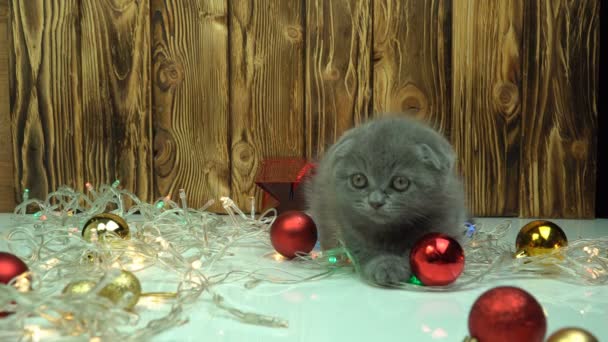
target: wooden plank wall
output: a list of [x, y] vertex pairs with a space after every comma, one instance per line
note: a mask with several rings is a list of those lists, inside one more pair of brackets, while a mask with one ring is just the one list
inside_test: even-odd
[[[383, 112], [407, 111], [429, 122], [451, 140], [459, 154], [459, 171], [464, 177], [473, 214], [485, 216], [593, 217], [595, 207], [599, 30], [599, 0], [568, 1], [396, 0], [137, 0], [118, 3], [111, 0], [0, 0], [0, 140], [13, 149], [0, 150], [0, 194], [0, 211], [10, 211], [26, 186], [39, 198], [63, 183], [82, 190], [84, 182], [108, 183], [117, 178], [146, 201], [188, 190], [190, 206], [199, 207], [212, 198], [229, 195], [245, 207], [250, 196], [262, 197], [254, 182], [254, 175], [264, 157], [286, 156], [316, 158], [347, 129]], [[222, 212], [218, 203], [212, 209]]]
[[[229, 114], [228, 10], [226, 1], [221, 0], [205, 1], [171, 1], [151, 0], [152, 48], [152, 113], [154, 137], [154, 193], [160, 196], [176, 194], [181, 188], [187, 189], [190, 203], [199, 206], [211, 198], [230, 195], [231, 183], [229, 144]], [[219, 200], [213, 209], [220, 210]]]
[[333, 1], [315, 0], [306, 2], [306, 14], [305, 81], [305, 157], [314, 158], [323, 154], [326, 148], [338, 139], [341, 133], [354, 125], [365, 121], [370, 113], [372, 93], [372, 67], [371, 62], [372, 44], [372, 30], [371, 1], [367, 0]]
[[519, 202], [520, 143], [521, 135], [521, 52], [524, 0], [506, 0], [502, 1], [455, 1], [453, 12], [453, 69], [452, 140], [460, 156], [460, 171], [466, 177], [468, 189], [475, 189], [467, 194], [470, 209], [479, 216], [500, 214], [507, 216], [517, 215]]
[[600, 2], [595, 0], [582, 0], [574, 2], [562, 0], [536, 0], [525, 2], [525, 16], [523, 72], [527, 75], [523, 83], [523, 98], [522, 147], [521, 160], [520, 213], [524, 216], [592, 217], [595, 213], [597, 123], [598, 87]]
[[13, 172], [13, 153], [11, 148], [12, 142], [9, 97], [9, 48], [11, 45], [9, 42], [9, 13], [8, 0], [0, 0], [0, 146], [5, 147], [0, 149], [0, 212], [13, 210], [15, 205], [15, 190]]
[[416, 116], [427, 121], [438, 130], [448, 137], [451, 135], [451, 99], [449, 78], [451, 71], [450, 57], [452, 52], [450, 30], [452, 1], [388, 0], [375, 0], [373, 4], [373, 83], [374, 113], [411, 111]]
[[230, 50], [231, 118], [230, 134], [231, 144], [231, 167], [232, 195], [241, 207], [248, 206], [248, 197], [255, 193], [260, 198], [260, 192], [253, 183], [257, 168], [264, 156], [302, 156], [304, 151], [303, 115], [304, 111], [304, 32], [303, 2], [299, 0], [239, 0], [230, 2], [229, 21], [231, 29]]
[[81, 112], [73, 115], [81, 115], [81, 130], [84, 149], [81, 174], [86, 178], [73, 182], [80, 187], [85, 180], [94, 184], [109, 183], [118, 178], [121, 182], [122, 186], [147, 199], [152, 196], [152, 141], [150, 101], [150, 10], [148, 1], [130, 1], [98, 0], [96, 1], [76, 1], [75, 7], [80, 6], [80, 32], [81, 36], [79, 49], [81, 65]]
[[72, 186], [84, 184], [81, 163], [83, 157], [82, 124], [82, 112], [80, 85], [80, 58], [75, 58], [80, 53], [77, 26], [79, 13], [78, 4], [75, 0], [52, 0], [54, 1], [11, 2], [11, 40], [13, 48], [10, 52], [11, 85], [10, 89], [12, 133], [13, 142], [12, 147], [15, 165], [15, 187], [20, 194], [24, 188], [29, 188], [31, 197], [45, 196], [48, 191], [64, 184]]

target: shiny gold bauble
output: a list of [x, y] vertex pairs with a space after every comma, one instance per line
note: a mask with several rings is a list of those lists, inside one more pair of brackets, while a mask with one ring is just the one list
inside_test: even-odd
[[123, 239], [130, 239], [130, 231], [127, 222], [121, 217], [117, 215], [109, 213], [103, 213], [94, 216], [85, 223], [83, 227], [82, 234], [83, 237], [86, 241], [91, 242], [91, 228], [97, 228], [98, 241], [103, 241], [107, 234], [114, 234]]
[[96, 282], [89, 280], [79, 280], [81, 281], [76, 281], [68, 284], [63, 290], [62, 293], [66, 294], [75, 295], [81, 295], [85, 294], [89, 292], [96, 286]]
[[547, 340], [547, 342], [598, 342], [597, 338], [587, 331], [579, 328], [567, 327], [559, 330], [552, 334]]
[[[130, 297], [126, 303], [124, 303], [126, 309], [132, 309], [137, 303], [141, 295], [141, 284], [135, 275], [131, 272], [122, 270], [120, 274], [107, 285], [99, 291], [99, 295], [108, 299], [114, 303], [119, 303], [125, 295], [130, 294]], [[83, 280], [70, 283], [64, 288], [63, 293], [76, 295], [85, 294], [91, 291], [96, 286], [96, 282], [88, 280]]]
[[132, 294], [130, 298], [125, 304], [125, 309], [131, 309], [136, 305], [141, 295], [141, 284], [135, 275], [131, 272], [123, 270], [119, 276], [112, 280], [112, 282], [103, 288], [98, 294], [111, 300], [112, 302], [117, 303], [128, 293]]
[[556, 224], [552, 222], [544, 220], [535, 220], [525, 225], [518, 234], [516, 240], [516, 257], [523, 257], [543, 255], [565, 246], [568, 244], [566, 235], [562, 229]]

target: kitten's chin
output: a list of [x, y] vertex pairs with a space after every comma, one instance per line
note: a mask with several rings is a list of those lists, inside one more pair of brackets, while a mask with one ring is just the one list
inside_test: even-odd
[[387, 214], [380, 212], [375, 212], [371, 213], [362, 213], [361, 215], [367, 220], [371, 223], [376, 224], [383, 225], [388, 223], [392, 220], [390, 218]]

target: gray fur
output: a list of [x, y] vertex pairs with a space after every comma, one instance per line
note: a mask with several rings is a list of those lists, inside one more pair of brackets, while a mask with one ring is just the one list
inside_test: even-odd
[[[428, 126], [414, 119], [402, 116], [385, 116], [349, 130], [329, 149], [319, 164], [316, 173], [306, 191], [309, 212], [317, 224], [321, 247], [325, 250], [339, 246], [341, 240], [361, 267], [363, 278], [377, 285], [393, 285], [407, 280], [410, 275], [409, 252], [414, 243], [423, 235], [429, 232], [442, 232], [459, 239], [466, 216], [462, 185], [454, 171], [455, 153], [447, 140]], [[405, 176], [411, 182], [406, 191], [397, 191], [390, 181], [397, 175]], [[352, 176], [356, 173], [362, 173], [367, 179], [367, 186], [361, 190], [352, 185]], [[381, 206], [376, 210], [373, 206]]]

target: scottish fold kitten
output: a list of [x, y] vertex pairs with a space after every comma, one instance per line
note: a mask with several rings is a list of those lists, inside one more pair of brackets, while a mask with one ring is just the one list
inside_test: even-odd
[[360, 266], [363, 278], [377, 285], [393, 285], [405, 281], [410, 277], [409, 252], [414, 243], [423, 235], [429, 232], [442, 232], [459, 239], [466, 217], [463, 188], [454, 171], [455, 154], [449, 142], [437, 132], [421, 122], [409, 117], [389, 115], [348, 130], [326, 153], [307, 187], [306, 194], [310, 214], [316, 222], [322, 249], [335, 248], [342, 242]]

